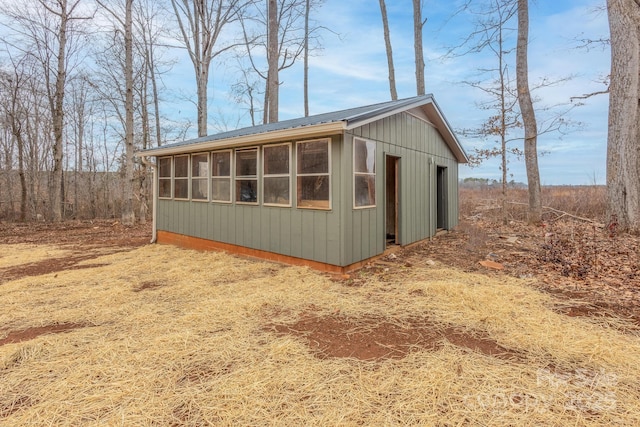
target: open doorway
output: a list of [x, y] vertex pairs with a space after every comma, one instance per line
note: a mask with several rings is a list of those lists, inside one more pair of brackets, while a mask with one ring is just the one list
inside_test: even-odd
[[386, 247], [400, 244], [399, 227], [398, 221], [399, 219], [399, 167], [400, 157], [386, 155], [385, 173], [386, 181], [385, 185], [386, 239]]
[[448, 204], [447, 173], [447, 167], [437, 166], [437, 196], [436, 200], [437, 206], [437, 222], [436, 220], [437, 229], [448, 229]]

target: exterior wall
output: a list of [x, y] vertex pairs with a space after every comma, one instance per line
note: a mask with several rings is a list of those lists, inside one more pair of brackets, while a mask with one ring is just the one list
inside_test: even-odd
[[[341, 137], [336, 136], [331, 139], [331, 174], [332, 210], [301, 209], [293, 207], [273, 207], [257, 205], [228, 204], [202, 201], [158, 200], [157, 229], [190, 236], [311, 260], [334, 265], [344, 266], [344, 249], [340, 214], [343, 200], [339, 195], [342, 188]], [[296, 183], [293, 177], [291, 194], [295, 205]], [[292, 150], [292, 171], [296, 164], [295, 144]], [[262, 176], [259, 166], [259, 183]]]
[[[343, 150], [344, 161], [342, 197], [345, 201], [344, 221], [346, 262], [350, 263], [377, 255], [384, 251], [386, 242], [385, 213], [385, 155], [391, 155], [400, 158], [399, 169], [399, 241], [401, 245], [407, 245], [434, 235], [436, 231], [436, 199], [437, 167], [447, 167], [446, 189], [448, 202], [446, 223], [449, 229], [458, 224], [458, 162], [436, 129], [425, 121], [407, 113], [401, 113], [357, 128], [345, 135]], [[353, 137], [360, 137], [376, 142], [376, 208], [353, 209], [353, 182], [351, 178], [353, 166]]]
[[[447, 168], [447, 229], [457, 225], [458, 209], [458, 163], [437, 130], [430, 124], [408, 113], [400, 113], [331, 138], [331, 211], [295, 208], [296, 180], [293, 172], [291, 194], [294, 207], [274, 207], [259, 205], [226, 204], [213, 202], [159, 199], [157, 209], [157, 230], [174, 233], [339, 266], [348, 266], [383, 253], [386, 245], [385, 186], [385, 155], [399, 156], [399, 243], [405, 245], [433, 236], [436, 231], [436, 190], [438, 166]], [[354, 208], [353, 189], [353, 137], [359, 137], [376, 142], [376, 206], [372, 208]], [[295, 171], [296, 151], [293, 143], [291, 170]], [[258, 182], [262, 182], [262, 164], [258, 169]]]

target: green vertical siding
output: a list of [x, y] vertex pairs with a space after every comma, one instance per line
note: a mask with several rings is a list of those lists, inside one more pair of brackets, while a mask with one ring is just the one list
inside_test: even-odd
[[[399, 157], [399, 203], [398, 214], [399, 230], [398, 241], [405, 245], [430, 237], [436, 233], [436, 171], [438, 166], [447, 167], [448, 213], [447, 224], [450, 229], [458, 223], [458, 163], [436, 129], [431, 125], [407, 113], [401, 113], [360, 127], [331, 139], [331, 185], [332, 209], [328, 211], [205, 202], [158, 200], [157, 229], [336, 265], [345, 266], [381, 254], [386, 245], [385, 184], [386, 155]], [[353, 136], [376, 141], [376, 207], [355, 209], [353, 205]], [[291, 196], [295, 199], [296, 191], [295, 174], [293, 174]], [[294, 143], [292, 149], [292, 171], [297, 160]]]
[[[447, 166], [448, 212], [447, 222], [450, 229], [457, 225], [458, 211], [458, 164], [454, 156], [436, 129], [426, 122], [407, 113], [401, 113], [352, 130], [346, 134], [342, 148], [343, 160], [344, 187], [341, 193], [348, 196], [343, 200], [349, 204], [344, 213], [345, 265], [380, 254], [385, 250], [386, 231], [385, 222], [385, 179], [386, 155], [399, 156], [399, 242], [405, 245], [433, 236], [436, 231], [436, 174], [437, 166]], [[352, 173], [354, 137], [360, 137], [377, 142], [376, 163], [376, 208], [354, 209], [352, 200], [353, 188]]]
[[[178, 201], [162, 199], [158, 201], [157, 222], [157, 229], [211, 240], [337, 265], [342, 265], [344, 245], [341, 233], [340, 193], [342, 186], [340, 137], [334, 137], [331, 142], [332, 168], [331, 184], [333, 197], [331, 211], [318, 210], [215, 203], [211, 202]], [[295, 144], [292, 148], [292, 169], [295, 164]], [[294, 178], [291, 195], [295, 197], [296, 191]]]

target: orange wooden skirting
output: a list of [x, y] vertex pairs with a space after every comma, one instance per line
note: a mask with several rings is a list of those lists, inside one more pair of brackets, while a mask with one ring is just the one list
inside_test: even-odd
[[216, 241], [184, 235], [161, 230], [157, 230], [157, 243], [162, 244], [169, 244], [184, 248], [199, 250], [211, 250], [224, 251], [238, 255], [263, 259], [276, 262], [300, 266], [307, 266], [311, 268], [325, 272], [337, 274], [344, 274], [359, 269], [376, 257], [365, 260], [343, 267], [315, 261], [289, 256], [279, 254]]

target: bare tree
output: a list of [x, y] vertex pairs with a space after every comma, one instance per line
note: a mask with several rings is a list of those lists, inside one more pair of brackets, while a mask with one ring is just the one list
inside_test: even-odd
[[[519, 8], [517, 0], [489, 0], [482, 3], [466, 2], [463, 9], [476, 17], [476, 28], [467, 37], [462, 44], [451, 49], [451, 54], [460, 56], [489, 51], [496, 60], [496, 66], [484, 67], [479, 70], [482, 76], [489, 75], [491, 80], [464, 82], [488, 94], [490, 99], [482, 103], [479, 108], [494, 112], [478, 129], [468, 129], [464, 131], [467, 135], [484, 139], [495, 136], [499, 139], [493, 148], [476, 150], [474, 160], [476, 164], [492, 157], [501, 157], [503, 222], [507, 220], [505, 207], [509, 158], [513, 156], [520, 158], [525, 157], [528, 180], [531, 186], [530, 191], [534, 192], [533, 203], [540, 203], [540, 180], [537, 168], [537, 151], [536, 142], [539, 135], [552, 133], [562, 136], [578, 125], [566, 116], [577, 105], [569, 102], [546, 106], [531, 95], [537, 90], [559, 85], [571, 79], [571, 77], [563, 77], [556, 79], [544, 78], [530, 86], [526, 58], [528, 37], [520, 38], [520, 31], [528, 31], [528, 17], [524, 16], [526, 22], [516, 28], [514, 20], [519, 17], [517, 13], [528, 12], [523, 8]], [[530, 222], [540, 222], [541, 206], [539, 211], [529, 212]], [[514, 49], [516, 53], [516, 80], [511, 75]], [[519, 141], [524, 141], [524, 150], [512, 144]], [[523, 115], [534, 115], [525, 119]], [[530, 170], [536, 170], [533, 174], [529, 174]], [[523, 136], [521, 129], [525, 127]]]
[[607, 4], [611, 39], [611, 76], [609, 106], [607, 155], [607, 188], [608, 210], [611, 217], [611, 224], [635, 234], [640, 234], [640, 105], [638, 101], [640, 96], [640, 2], [636, 0], [607, 0]]
[[277, 122], [279, 114], [279, 74], [278, 35], [279, 31], [278, 8], [278, 0], [267, 0], [267, 56], [268, 68], [266, 80], [265, 103], [265, 123]]
[[122, 17], [122, 11], [117, 11], [102, 1], [98, 0], [98, 4], [107, 11], [120, 26], [118, 30], [123, 32], [124, 52], [124, 62], [123, 71], [125, 83], [125, 118], [124, 122], [125, 134], [125, 156], [124, 167], [125, 175], [123, 187], [122, 216], [121, 214], [122, 223], [129, 226], [135, 224], [135, 215], [133, 202], [134, 196], [134, 172], [135, 164], [134, 153], [135, 149], [134, 140], [134, 132], [133, 65], [133, 0], [124, 0], [124, 20]]
[[519, 112], [517, 108], [518, 99], [513, 80], [509, 71], [509, 58], [513, 53], [513, 47], [509, 46], [508, 41], [509, 33], [513, 32], [507, 27], [517, 12], [514, 3], [504, 2], [500, 0], [491, 0], [489, 9], [491, 13], [483, 12], [480, 16], [475, 30], [465, 42], [463, 55], [489, 50], [496, 60], [495, 67], [483, 69], [481, 73], [491, 75], [491, 81], [469, 81], [465, 83], [485, 93], [490, 98], [479, 107], [492, 112], [479, 129], [463, 130], [466, 135], [483, 139], [497, 137], [498, 139], [496, 146], [488, 149], [477, 149], [472, 161], [476, 164], [493, 157], [500, 157], [500, 167], [502, 178], [501, 205], [503, 222], [507, 223], [506, 197], [508, 178], [508, 158], [512, 155], [521, 156], [521, 152], [517, 147], [513, 147], [509, 144], [517, 140], [512, 134], [521, 126]]
[[535, 113], [528, 81], [528, 41], [529, 25], [528, 0], [518, 0], [518, 30], [516, 60], [518, 99], [524, 127], [524, 150], [527, 178], [529, 199], [528, 222], [535, 225], [542, 221], [542, 210], [540, 178], [538, 164], [537, 141], [538, 132]]
[[162, 46], [160, 38], [167, 30], [165, 16], [162, 15], [162, 10], [154, 0], [140, 0], [135, 9], [134, 26], [138, 36], [135, 41], [140, 52], [140, 56], [144, 58], [145, 81], [149, 81], [145, 85], [150, 84], [151, 88], [150, 96], [153, 107], [153, 117], [154, 125], [152, 134], [150, 124], [147, 124], [149, 134], [154, 136], [156, 146], [162, 145], [162, 137], [160, 103], [159, 87], [162, 83], [162, 73], [172, 67], [173, 63], [162, 59]]
[[413, 0], [414, 38], [415, 59], [417, 95], [425, 95], [425, 77], [424, 72], [425, 66], [423, 48], [423, 29], [427, 20], [422, 18], [422, 0]]
[[74, 34], [73, 21], [87, 18], [77, 14], [81, 0], [75, 0], [70, 2], [66, 0], [38, 0], [31, 8], [24, 5], [8, 7], [3, 12], [12, 19], [14, 25], [21, 28], [17, 33], [22, 34], [24, 45], [13, 44], [15, 48], [31, 55], [38, 61], [41, 66], [51, 114], [54, 142], [53, 146], [52, 207], [51, 205], [53, 219], [60, 222], [63, 218], [63, 147], [65, 111], [64, 107], [65, 89], [70, 58], [73, 48], [68, 45], [73, 42]]
[[[388, 77], [390, 88], [391, 100], [398, 100], [397, 88], [396, 90], [395, 72], [393, 58], [392, 48], [390, 36], [387, 11], [386, 7], [385, 0], [379, 0], [380, 7], [382, 20], [386, 52], [388, 67]], [[414, 0], [414, 6], [416, 1], [421, 1], [419, 0]]]
[[[22, 60], [13, 63], [13, 74], [3, 74], [1, 79], [7, 102], [3, 104], [4, 113], [13, 137], [15, 139], [18, 159], [18, 173], [20, 185], [20, 208], [19, 221], [25, 221], [27, 217], [27, 185], [25, 175], [25, 161], [24, 157], [25, 149], [25, 132], [23, 126], [27, 119], [26, 110], [22, 103], [23, 95], [26, 99], [24, 92], [25, 81], [28, 77], [25, 74], [23, 63], [25, 59], [23, 56]], [[11, 187], [8, 191], [12, 191]]]
[[[279, 72], [293, 66], [299, 57], [303, 54], [306, 40], [304, 22], [306, 7], [306, 0], [267, 0], [266, 9], [257, 7], [253, 15], [242, 20], [242, 26], [247, 57], [253, 70], [265, 83], [263, 106], [263, 123], [278, 122], [280, 80], [279, 79]], [[259, 61], [260, 54], [266, 56], [266, 69]], [[309, 29], [310, 35], [315, 29]], [[316, 3], [312, 1], [310, 7]]]
[[244, 67], [240, 58], [237, 58], [239, 70], [237, 74], [241, 76], [238, 81], [232, 85], [231, 90], [233, 96], [236, 103], [245, 105], [251, 120], [251, 126], [255, 126], [257, 114], [260, 112], [258, 106], [260, 103], [260, 88], [259, 75], [256, 79], [256, 73], [251, 73], [252, 70]]
[[226, 51], [238, 45], [234, 42], [229, 42], [219, 46], [218, 43], [224, 28], [239, 19], [244, 9], [251, 0], [171, 0], [180, 31], [181, 39], [188, 53], [194, 68], [196, 80], [197, 94], [197, 112], [198, 136], [207, 136], [208, 104], [208, 86], [211, 62], [216, 57]]
[[305, 31], [303, 66], [304, 74], [303, 80], [304, 102], [304, 113], [305, 117], [309, 117], [309, 96], [308, 92], [309, 62], [309, 48], [310, 26], [309, 20], [310, 18], [310, 14], [311, 4], [310, 0], [306, 0], [305, 5], [305, 23], [304, 25]]

